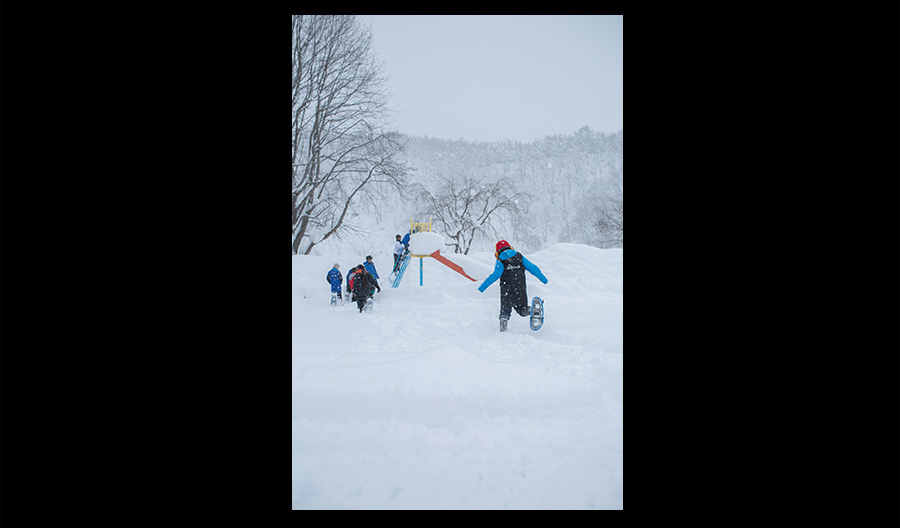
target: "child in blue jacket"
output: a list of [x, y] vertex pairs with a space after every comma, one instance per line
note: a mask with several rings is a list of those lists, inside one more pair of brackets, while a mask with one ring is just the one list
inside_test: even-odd
[[343, 278], [339, 270], [339, 264], [335, 263], [332, 269], [328, 272], [327, 276], [327, 280], [331, 286], [331, 292], [337, 294], [338, 299], [342, 300], [341, 287], [343, 282]]
[[494, 271], [482, 284], [478, 289], [482, 294], [494, 282], [500, 279], [500, 332], [506, 331], [509, 318], [513, 309], [522, 317], [531, 316], [531, 310], [527, 293], [525, 272], [526, 270], [537, 278], [545, 285], [549, 282], [539, 268], [514, 249], [507, 241], [502, 240], [497, 243], [495, 256], [497, 260]]
[[374, 266], [373, 257], [370, 255], [366, 257], [364, 265], [365, 269], [374, 277], [375, 281], [375, 286], [380, 294], [381, 290], [377, 280], [380, 278]]

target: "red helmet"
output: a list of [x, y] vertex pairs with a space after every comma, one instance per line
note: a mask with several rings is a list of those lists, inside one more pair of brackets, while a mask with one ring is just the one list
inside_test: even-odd
[[510, 244], [506, 241], [504, 240], [500, 240], [496, 245], [496, 252], [499, 253], [508, 248], [511, 248]]

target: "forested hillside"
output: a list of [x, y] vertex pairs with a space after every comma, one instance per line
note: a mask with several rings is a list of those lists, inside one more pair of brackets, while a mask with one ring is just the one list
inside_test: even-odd
[[523, 250], [535, 251], [557, 242], [581, 243], [603, 248], [623, 247], [623, 132], [608, 134], [593, 131], [586, 126], [571, 135], [547, 137], [534, 143], [457, 141], [407, 136], [403, 160], [410, 169], [403, 192], [405, 208], [418, 217], [434, 217], [438, 231], [458, 243], [457, 251], [464, 253], [471, 249], [486, 250], [498, 238], [516, 239]]

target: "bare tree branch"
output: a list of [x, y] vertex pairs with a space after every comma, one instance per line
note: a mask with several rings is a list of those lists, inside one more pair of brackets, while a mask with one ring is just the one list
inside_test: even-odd
[[517, 202], [526, 198], [526, 194], [515, 191], [515, 185], [505, 178], [495, 182], [486, 182], [484, 178], [479, 179], [464, 176], [458, 179], [440, 178], [440, 187], [433, 193], [422, 186], [418, 191], [418, 197], [428, 204], [424, 214], [432, 216], [447, 238], [453, 241], [445, 245], [453, 248], [455, 253], [467, 254], [478, 236], [491, 237], [495, 231], [494, 222], [503, 220], [509, 217], [515, 218], [522, 214]]
[[408, 168], [395, 160], [404, 146], [395, 134], [383, 130], [387, 112], [385, 81], [370, 51], [371, 35], [352, 15], [292, 15], [292, 253], [308, 254], [314, 246], [339, 232], [359, 196], [371, 185], [401, 185]]

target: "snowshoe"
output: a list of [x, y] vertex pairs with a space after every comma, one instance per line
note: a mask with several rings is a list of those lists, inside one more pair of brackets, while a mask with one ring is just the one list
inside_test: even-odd
[[374, 306], [374, 299], [370, 297], [366, 302], [362, 310], [368, 313], [371, 313]]
[[544, 319], [543, 300], [538, 297], [534, 297], [532, 302], [530, 324], [531, 331], [537, 331], [542, 327]]
[[333, 307], [337, 306], [337, 295], [334, 293], [332, 293], [330, 302], [330, 306]]
[[500, 321], [500, 332], [505, 332], [507, 329], [508, 323], [508, 319], [501, 318]]

